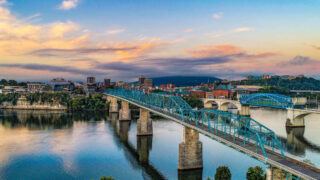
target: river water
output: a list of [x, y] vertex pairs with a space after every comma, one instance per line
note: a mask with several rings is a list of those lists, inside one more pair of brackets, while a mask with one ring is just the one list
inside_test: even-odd
[[[232, 179], [245, 179], [247, 169], [252, 166], [261, 166], [264, 170], [268, 165], [200, 134], [200, 140], [203, 144], [203, 171], [177, 172], [179, 145], [182, 141], [183, 129], [181, 125], [169, 120], [154, 118], [153, 123], [153, 136], [136, 137], [136, 119], [129, 122], [119, 122], [114, 114], [96, 113], [76, 113], [37, 111], [18, 111], [0, 110], [0, 179], [98, 179], [102, 176], [111, 176], [117, 179], [131, 180], [138, 179], [158, 179], [154, 177], [162, 177], [168, 179], [205, 179], [209, 177], [213, 178], [217, 166], [228, 166], [232, 174]], [[285, 112], [280, 110], [260, 109], [253, 109], [252, 117], [274, 130], [287, 145], [290, 154], [309, 160], [316, 165], [320, 164], [320, 155], [319, 151], [320, 137], [316, 130], [320, 127], [319, 116], [311, 115], [306, 118], [306, 129], [293, 131], [285, 129]]]

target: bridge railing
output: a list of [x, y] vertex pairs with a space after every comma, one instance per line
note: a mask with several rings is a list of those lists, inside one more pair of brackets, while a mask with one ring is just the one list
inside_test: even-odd
[[191, 106], [178, 96], [167, 95], [152, 93], [145, 93], [141, 91], [132, 89], [113, 89], [104, 91], [107, 95], [111, 95], [122, 98], [126, 100], [131, 101], [143, 106], [173, 117], [184, 122], [198, 127], [217, 136], [225, 138], [234, 143], [245, 147], [249, 144], [255, 146], [255, 150], [257, 154], [260, 149], [266, 158], [268, 158], [267, 152], [267, 148], [273, 151], [276, 149], [280, 151], [284, 158], [284, 155], [280, 144], [275, 133], [271, 130], [249, 117], [213, 109], [199, 110], [193, 110]]

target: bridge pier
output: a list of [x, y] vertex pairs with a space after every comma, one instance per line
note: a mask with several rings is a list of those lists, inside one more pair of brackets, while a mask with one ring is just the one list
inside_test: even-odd
[[239, 114], [241, 115], [250, 117], [251, 116], [250, 111], [250, 106], [248, 105], [241, 105], [240, 109], [239, 110]]
[[306, 113], [301, 110], [294, 109], [288, 108], [287, 111], [287, 119], [286, 126], [291, 127], [303, 127], [305, 126], [304, 117], [308, 114], [310, 113]]
[[107, 102], [111, 102], [112, 96], [107, 96], [106, 99]]
[[115, 113], [116, 112], [117, 114], [118, 110], [118, 107], [117, 98], [113, 97], [111, 97], [111, 102], [109, 108], [109, 112], [111, 113]]
[[213, 107], [211, 102], [204, 102], [204, 108], [207, 109], [212, 109]]
[[228, 105], [219, 105], [218, 109], [222, 111], [226, 111], [227, 113], [228, 109]]
[[203, 168], [202, 149], [202, 144], [199, 140], [199, 133], [187, 127], [184, 127], [183, 132], [183, 142], [179, 144], [179, 153], [178, 170], [184, 170], [201, 169]]
[[[266, 169], [266, 180], [287, 180], [286, 176], [286, 172], [283, 172], [279, 169], [275, 167], [269, 167], [267, 168]], [[291, 179], [290, 177], [289, 179]]]
[[149, 153], [152, 148], [152, 138], [154, 137], [150, 136], [138, 136], [137, 139], [137, 149], [139, 156], [139, 162], [144, 163], [148, 163], [149, 159]]
[[151, 135], [153, 134], [152, 119], [150, 117], [150, 112], [148, 110], [141, 108], [140, 109], [140, 116], [138, 120], [137, 121], [137, 134], [138, 136]]
[[129, 107], [129, 103], [126, 101], [121, 101], [121, 108], [119, 112], [119, 120], [131, 120], [131, 112]]

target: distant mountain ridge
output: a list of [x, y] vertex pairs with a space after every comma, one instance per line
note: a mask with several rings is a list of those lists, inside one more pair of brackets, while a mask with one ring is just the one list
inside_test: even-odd
[[212, 83], [217, 80], [222, 80], [220, 79], [215, 77], [209, 76], [168, 76], [164, 77], [159, 77], [149, 78], [153, 80], [153, 84], [156, 86], [160, 86], [162, 84], [168, 84], [170, 83], [175, 85], [176, 86], [194, 86], [199, 85], [202, 83]]

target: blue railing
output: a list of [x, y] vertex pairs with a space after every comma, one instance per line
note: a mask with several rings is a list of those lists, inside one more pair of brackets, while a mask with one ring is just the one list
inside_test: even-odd
[[266, 147], [269, 147], [269, 150], [273, 151], [278, 149], [284, 158], [284, 153], [275, 133], [258, 122], [249, 117], [213, 109], [199, 110], [193, 110], [192, 108], [185, 100], [178, 96], [166, 95], [154, 93], [145, 93], [141, 91], [132, 89], [111, 89], [104, 92], [108, 95], [111, 95], [122, 98], [161, 113], [165, 114], [192, 125], [202, 129], [217, 136], [227, 139], [235, 144], [245, 147], [249, 144], [255, 146], [255, 150], [257, 154], [260, 149], [266, 158], [268, 158]]
[[293, 108], [294, 106], [292, 99], [292, 98], [282, 95], [278, 94], [266, 93], [256, 93], [252, 94], [242, 94], [240, 97], [240, 102], [241, 104], [266, 107], [278, 108], [282, 109]]

